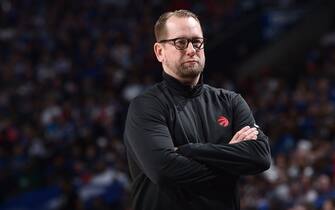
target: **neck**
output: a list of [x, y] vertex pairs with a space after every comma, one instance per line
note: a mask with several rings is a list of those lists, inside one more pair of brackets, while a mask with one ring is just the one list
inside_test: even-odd
[[183, 84], [186, 85], [193, 87], [192, 88], [197, 85], [200, 77], [200, 75], [199, 75], [194, 78], [175, 78], [178, 80]]
[[200, 78], [200, 74], [194, 77], [182, 78], [175, 74], [168, 71], [166, 71], [164, 72], [173, 77], [183, 84], [191, 87], [192, 88], [198, 84]]

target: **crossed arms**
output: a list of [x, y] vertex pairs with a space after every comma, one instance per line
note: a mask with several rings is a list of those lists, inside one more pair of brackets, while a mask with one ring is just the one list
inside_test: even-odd
[[187, 144], [180, 146], [176, 151], [164, 117], [161, 111], [163, 109], [157, 102], [153, 101], [152, 97], [143, 96], [134, 100], [131, 104], [129, 108], [125, 130], [125, 143], [139, 167], [151, 180], [154, 184], [168, 183], [181, 184], [198, 183], [208, 181], [219, 178], [224, 173], [239, 176], [259, 173], [269, 168], [270, 162], [270, 150], [267, 138], [260, 129], [248, 126], [255, 123], [249, 108], [243, 99], [237, 94], [236, 103], [236, 116], [234, 120], [236, 123], [243, 126], [226, 145], [221, 144], [201, 143]]

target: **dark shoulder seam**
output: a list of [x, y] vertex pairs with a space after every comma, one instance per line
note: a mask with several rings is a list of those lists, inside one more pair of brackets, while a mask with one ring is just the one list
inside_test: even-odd
[[152, 98], [152, 100], [153, 100], [164, 109], [164, 102], [163, 104], [164, 98], [164, 94], [161, 89], [162, 82], [160, 82], [151, 87], [144, 92], [134, 98], [133, 100], [140, 100], [142, 98]]
[[209, 91], [213, 91], [220, 95], [221, 93], [228, 96], [233, 100], [236, 96], [240, 95], [241, 94], [234, 92], [236, 91], [228, 90], [223, 88], [219, 88], [215, 87], [205, 84], [204, 87]]

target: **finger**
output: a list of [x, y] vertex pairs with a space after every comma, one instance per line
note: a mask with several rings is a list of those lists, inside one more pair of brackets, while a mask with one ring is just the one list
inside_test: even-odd
[[233, 140], [242, 139], [241, 136], [243, 133], [249, 129], [250, 129], [250, 126], [246, 126], [244, 127], [237, 132], [236, 133], [232, 139]]
[[236, 143], [247, 140], [252, 140], [250, 139], [254, 140], [257, 139], [258, 132], [256, 128], [250, 128], [250, 129], [246, 131], [243, 133], [241, 133], [237, 139], [233, 139], [235, 140], [231, 143]]
[[250, 126], [246, 126], [244, 127], [237, 132], [238, 133], [242, 133], [250, 129]]
[[240, 142], [242, 140], [233, 140], [228, 143], [230, 144], [234, 144]]
[[258, 131], [255, 131], [245, 136], [244, 140], [256, 140], [258, 135]]
[[240, 134], [239, 133], [235, 133], [235, 134], [231, 140], [232, 141], [236, 141], [238, 138]]
[[249, 129], [242, 133], [241, 133], [239, 137], [242, 139], [245, 139], [247, 135], [248, 136], [250, 134], [251, 134], [257, 131], [257, 129], [255, 128], [249, 128]]
[[252, 133], [256, 131], [257, 131], [257, 129], [253, 127], [251, 128], [250, 128], [243, 133], [247, 134]]
[[249, 131], [244, 134], [244, 138], [248, 138], [249, 136], [258, 135], [258, 131], [255, 129], [251, 130], [250, 128], [250, 131]]
[[231, 140], [230, 143], [232, 141], [236, 141], [238, 139], [239, 135], [238, 131], [236, 134], [235, 132], [235, 134]]
[[257, 140], [257, 134], [250, 134], [243, 139], [239, 139], [232, 141], [229, 142], [229, 144], [233, 144], [245, 141], [253, 140]]
[[237, 132], [235, 134], [229, 143], [237, 143], [243, 140], [244, 136], [244, 133], [250, 129], [251, 129], [250, 126], [246, 126], [244, 127]]
[[236, 133], [229, 143], [229, 144], [234, 143], [236, 143], [241, 140], [239, 137], [239, 133]]
[[243, 139], [244, 141], [251, 140], [256, 140], [257, 139], [257, 135], [249, 135]]

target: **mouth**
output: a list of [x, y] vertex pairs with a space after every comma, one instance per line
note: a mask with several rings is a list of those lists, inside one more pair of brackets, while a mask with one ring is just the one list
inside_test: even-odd
[[198, 63], [198, 61], [196, 60], [187, 60], [189, 61], [185, 61], [184, 64], [189, 64], [189, 63], [193, 64], [194, 63]]

